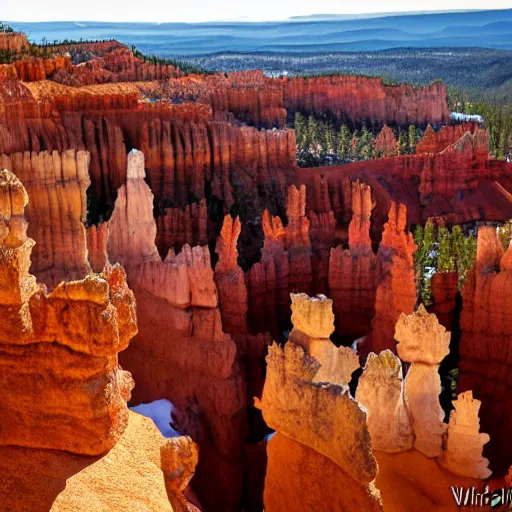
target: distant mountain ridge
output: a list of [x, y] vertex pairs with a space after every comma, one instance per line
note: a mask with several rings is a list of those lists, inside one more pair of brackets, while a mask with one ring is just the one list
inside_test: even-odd
[[114, 38], [127, 44], [133, 44], [146, 54], [154, 54], [161, 57], [169, 57], [233, 51], [240, 52], [270, 51], [289, 52], [374, 51], [398, 48], [422, 48], [451, 47], [455, 48], [476, 47], [512, 50], [512, 9], [498, 10], [466, 11], [392, 15], [369, 18], [319, 20], [314, 18], [322, 15], [276, 22], [245, 22], [235, 21], [199, 23], [145, 23], [53, 22], [32, 23], [12, 22], [12, 28], [26, 32], [31, 39], [38, 43], [45, 37], [48, 41], [67, 39], [97, 39]]

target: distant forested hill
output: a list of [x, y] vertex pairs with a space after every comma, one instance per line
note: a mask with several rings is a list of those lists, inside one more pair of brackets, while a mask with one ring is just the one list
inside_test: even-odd
[[229, 51], [281, 51], [285, 52], [354, 51], [371, 51], [402, 47], [417, 48], [444, 47], [480, 47], [512, 50], [512, 9], [459, 12], [445, 12], [425, 14], [373, 15], [348, 19], [332, 16], [327, 19], [310, 18], [271, 22], [152, 23], [106, 23], [82, 21], [30, 23], [8, 22], [14, 29], [26, 32], [33, 41], [71, 39], [116, 39], [127, 44], [133, 44], [144, 53], [167, 57]]
[[474, 99], [485, 99], [503, 103], [512, 103], [512, 51], [492, 50], [478, 48], [456, 49], [452, 48], [414, 49], [405, 48], [373, 52], [345, 52], [313, 53], [263, 53], [259, 52], [243, 53], [231, 52], [189, 57], [183, 60], [211, 71], [226, 71], [260, 69], [271, 75], [286, 74], [294, 75], [323, 74], [358, 74], [384, 77], [392, 81], [425, 84], [440, 78], [452, 88], [471, 92]]

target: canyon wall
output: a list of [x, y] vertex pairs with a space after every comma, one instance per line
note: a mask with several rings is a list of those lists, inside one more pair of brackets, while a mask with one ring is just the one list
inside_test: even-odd
[[347, 337], [352, 341], [370, 332], [372, 319], [375, 313], [376, 292], [379, 279], [377, 263], [377, 258], [373, 251], [370, 236], [370, 219], [373, 206], [370, 187], [357, 181], [352, 183], [352, 218], [348, 230], [348, 236], [349, 250], [344, 249], [342, 245], [330, 249], [329, 272], [329, 296], [334, 300], [334, 310], [336, 321], [336, 332], [338, 336]]
[[146, 402], [162, 398], [168, 398], [179, 411], [175, 420], [181, 432], [189, 434], [200, 446], [201, 454], [194, 485], [203, 504], [221, 510], [236, 506], [240, 502], [242, 489], [242, 463], [241, 452], [246, 429], [246, 407], [245, 387], [237, 354], [237, 345], [229, 335], [224, 333], [218, 303], [218, 294], [211, 265], [208, 247], [185, 245], [177, 256], [172, 249], [163, 261], [159, 255], [155, 244], [156, 226], [153, 216], [153, 194], [145, 182], [144, 157], [142, 153], [134, 150], [128, 155], [127, 182], [119, 190], [114, 211], [108, 225], [108, 257], [113, 262], [120, 262], [126, 267], [129, 284], [136, 294], [139, 332], [128, 349], [121, 356], [121, 363], [131, 371], [137, 384], [133, 399], [135, 403]]
[[26, 152], [0, 156], [0, 167], [12, 171], [23, 183], [31, 199], [25, 212], [28, 223], [28, 235], [36, 241], [32, 257], [31, 272], [52, 290], [60, 281], [82, 279], [91, 271], [87, 258], [84, 223], [86, 219], [87, 211], [86, 190], [90, 184], [88, 171], [89, 163], [89, 153], [82, 151], [67, 150], [61, 154], [56, 151], [35, 153]]
[[467, 279], [462, 292], [463, 306], [460, 319], [461, 333], [460, 345], [459, 382], [459, 391], [472, 389], [476, 397], [482, 401], [482, 427], [492, 436], [486, 451], [491, 459], [495, 470], [504, 473], [510, 464], [512, 453], [507, 439], [511, 421], [510, 398], [512, 383], [509, 372], [511, 363], [510, 359], [512, 338], [509, 319], [510, 303], [508, 291], [512, 277], [512, 249], [504, 250], [494, 228], [490, 227], [479, 228], [478, 237], [476, 262]]
[[325, 77], [295, 78], [283, 79], [284, 105], [289, 114], [299, 111], [306, 115], [315, 114], [328, 114], [339, 120], [349, 120], [354, 123], [369, 121], [376, 124], [393, 123], [400, 125], [425, 125], [429, 123], [440, 123], [449, 121], [449, 114], [446, 101], [447, 95], [446, 85], [440, 83], [416, 88], [404, 84], [393, 86], [383, 84], [382, 79], [353, 76], [329, 76]]
[[17, 53], [21, 53], [22, 49], [29, 49], [29, 43], [27, 38], [25, 34], [20, 32], [12, 32], [10, 33], [0, 33], [0, 50], [5, 51], [9, 51]]
[[439, 153], [454, 143], [463, 136], [466, 131], [474, 134], [481, 131], [476, 123], [462, 123], [462, 124], [442, 126], [438, 131], [434, 131], [431, 125], [429, 124], [426, 129], [423, 136], [416, 146], [416, 154], [418, 155], [428, 153]]
[[137, 331], [134, 293], [127, 287], [125, 271], [118, 265], [106, 268], [101, 274], [90, 274], [81, 280], [62, 282], [49, 295], [44, 284], [38, 284], [28, 270], [34, 241], [26, 236], [27, 224], [23, 214], [29, 198], [17, 176], [4, 169], [0, 174], [0, 317], [2, 325], [0, 336], [0, 380], [5, 392], [1, 399], [0, 466], [3, 477], [0, 487], [4, 508], [11, 510], [68, 510], [83, 511], [110, 508], [114, 502], [119, 509], [135, 510], [141, 507], [171, 512], [198, 510], [184, 498], [197, 462], [197, 448], [190, 438], [181, 437], [165, 441], [151, 420], [128, 411], [126, 404], [134, 384], [131, 375], [119, 366], [118, 353], [126, 348]]
[[[62, 450], [87, 455], [97, 455], [105, 452], [118, 441], [128, 423], [128, 410], [126, 406], [133, 384], [130, 374], [120, 368], [117, 357], [137, 331], [134, 295], [127, 287], [124, 272], [120, 267], [115, 267], [100, 275], [89, 275], [82, 281], [63, 282], [50, 294], [29, 274], [30, 256], [34, 241], [26, 236], [24, 209], [28, 201], [27, 193], [21, 183], [10, 171], [1, 171], [0, 195], [0, 209], [2, 218], [0, 255], [2, 266], [0, 289], [0, 314], [3, 326], [0, 342], [0, 358], [2, 385], [6, 392], [0, 403], [3, 418], [0, 444]], [[28, 399], [31, 404], [31, 408], [24, 407]], [[27, 389], [27, 379], [34, 383]]]
[[0, 80], [13, 79], [17, 79], [26, 82], [45, 80], [60, 70], [67, 69], [71, 69], [72, 64], [69, 58], [65, 57], [56, 57], [44, 59], [38, 58], [33, 58], [14, 61], [10, 64], [0, 65]]

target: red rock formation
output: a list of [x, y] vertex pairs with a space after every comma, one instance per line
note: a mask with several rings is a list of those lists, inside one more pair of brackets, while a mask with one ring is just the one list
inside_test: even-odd
[[186, 245], [176, 257], [172, 250], [163, 262], [155, 245], [156, 226], [153, 216], [153, 195], [144, 180], [144, 159], [141, 152], [133, 151], [128, 156], [127, 183], [119, 190], [113, 214], [109, 222], [108, 256], [110, 260], [123, 262], [126, 266], [129, 283], [137, 295], [137, 309], [139, 332], [129, 349], [122, 354], [122, 364], [131, 371], [137, 383], [134, 402], [149, 401], [161, 398], [168, 398], [179, 410], [176, 420], [181, 432], [188, 433], [200, 444], [200, 460], [194, 483], [204, 507], [225, 510], [237, 506], [241, 499], [242, 475], [241, 452], [245, 429], [245, 389], [238, 360], [237, 347], [231, 337], [223, 332], [215, 283], [208, 248], [199, 246], [192, 249]]
[[215, 267], [215, 280], [219, 293], [220, 306], [222, 314], [223, 326], [226, 332], [239, 339], [247, 334], [247, 315], [248, 303], [247, 290], [242, 269], [238, 266], [238, 256], [237, 243], [241, 230], [241, 224], [239, 218], [234, 219], [229, 215], [225, 215], [221, 232], [218, 238], [215, 250], [219, 258]]
[[[31, 251], [34, 241], [25, 236], [26, 224], [23, 213], [28, 200], [25, 189], [13, 174], [4, 169], [0, 178], [0, 210], [2, 221], [0, 225], [0, 316], [3, 328], [0, 334], [0, 360], [2, 387], [6, 391], [0, 401], [2, 421], [0, 444], [60, 450], [89, 455], [103, 454], [117, 442], [127, 425], [128, 411], [126, 406], [133, 384], [130, 374], [120, 369], [117, 358], [118, 352], [125, 349], [136, 330], [134, 295], [127, 287], [124, 271], [117, 266], [100, 275], [91, 275], [81, 281], [62, 283], [48, 296], [45, 291], [28, 272]], [[26, 408], [27, 399], [32, 406]]]
[[309, 227], [310, 223], [305, 214], [306, 198], [306, 190], [304, 186], [299, 189], [292, 185], [288, 188], [287, 209], [288, 224], [285, 228], [280, 218], [272, 216], [265, 210], [262, 217], [262, 225], [265, 237], [260, 261], [253, 265], [247, 274], [247, 286], [249, 294], [249, 325], [252, 332], [269, 332], [274, 339], [281, 339], [289, 323], [290, 309], [289, 293], [310, 292], [313, 280], [313, 273], [311, 263], [311, 244], [309, 238]]
[[284, 97], [284, 105], [289, 114], [299, 110], [304, 114], [331, 114], [341, 121], [344, 117], [356, 122], [362, 122], [368, 119], [378, 123], [393, 122], [400, 125], [448, 122], [449, 117], [446, 86], [440, 83], [416, 88], [409, 85], [389, 86], [383, 84], [382, 79], [353, 76], [330, 76], [326, 77], [299, 78], [283, 79]]
[[461, 329], [459, 375], [459, 392], [472, 389], [476, 398], [482, 401], [481, 417], [483, 430], [491, 435], [491, 440], [484, 451], [491, 461], [491, 467], [496, 471], [503, 473], [509, 467], [512, 456], [512, 450], [508, 441], [511, 418], [510, 405], [510, 394], [512, 390], [512, 382], [510, 377], [512, 333], [508, 317], [511, 306], [509, 292], [512, 276], [512, 248], [505, 251], [493, 227], [484, 227], [479, 229], [476, 262], [468, 277], [462, 292], [463, 304], [460, 321]]
[[450, 330], [454, 327], [453, 326], [456, 304], [456, 298], [458, 290], [458, 272], [439, 272], [433, 275], [431, 283], [433, 305], [429, 309], [429, 311], [435, 313], [441, 325]]
[[329, 296], [333, 298], [337, 335], [352, 341], [370, 332], [372, 319], [375, 313], [376, 290], [379, 280], [377, 265], [377, 256], [373, 253], [370, 235], [370, 217], [373, 206], [370, 187], [357, 181], [352, 183], [352, 207], [353, 215], [349, 227], [349, 250], [345, 250], [341, 245], [331, 248], [329, 264]]
[[52, 290], [61, 280], [83, 279], [91, 270], [87, 260], [84, 224], [87, 212], [86, 199], [86, 190], [90, 183], [88, 174], [89, 158], [88, 152], [69, 150], [61, 154], [57, 152], [26, 153], [18, 153], [0, 156], [0, 166], [15, 173], [25, 186], [30, 198], [26, 213], [26, 217], [29, 223], [28, 234], [36, 243], [32, 258], [31, 272]]
[[[457, 191], [475, 189], [477, 181], [490, 176], [488, 145], [488, 132], [478, 131], [473, 135], [467, 131], [459, 140], [434, 157], [433, 165], [422, 170], [419, 190], [422, 197], [427, 197], [433, 194], [441, 194], [447, 197], [453, 196]], [[442, 170], [442, 180], [437, 179], [441, 168]]]
[[311, 286], [312, 293], [317, 294], [328, 294], [328, 281], [330, 250], [335, 244], [335, 240], [336, 220], [332, 211], [328, 213], [317, 213], [310, 211], [308, 215], [310, 222], [309, 235], [313, 252], [311, 258], [312, 275], [313, 275]]
[[416, 147], [416, 154], [433, 153], [439, 153], [453, 144], [462, 137], [465, 132], [475, 133], [482, 132], [476, 123], [464, 123], [462, 124], [442, 126], [436, 133], [429, 124], [422, 138], [418, 143]]
[[383, 157], [392, 157], [397, 155], [397, 140], [392, 129], [385, 124], [379, 134], [375, 140], [374, 147], [375, 153]]
[[126, 47], [117, 47], [99, 57], [93, 59], [80, 66], [67, 67], [55, 73], [52, 79], [59, 83], [76, 86], [89, 85], [110, 82], [126, 82], [139, 81], [162, 80], [182, 76], [182, 71], [171, 65], [151, 64], [138, 58]]
[[87, 240], [88, 260], [93, 271], [96, 272], [101, 272], [105, 267], [108, 261], [107, 247], [108, 237], [108, 222], [103, 222], [97, 226], [95, 225], [90, 226], [86, 231]]
[[17, 53], [21, 53], [22, 49], [29, 49], [29, 43], [27, 38], [25, 34], [20, 32], [13, 32], [9, 33], [0, 33], [0, 51], [9, 51]]
[[372, 322], [372, 333], [368, 341], [368, 349], [378, 354], [383, 350], [388, 349], [395, 351], [396, 344], [394, 339], [395, 325], [401, 313], [409, 314], [413, 312], [416, 301], [416, 289], [413, 257], [416, 247], [411, 233], [406, 231], [407, 219], [407, 211], [405, 206], [401, 204], [392, 204], [377, 255], [378, 265], [378, 283], [375, 302], [375, 315]]
[[289, 314], [289, 278], [290, 274], [289, 255], [284, 248], [284, 240], [285, 232], [281, 220], [277, 217], [272, 217], [265, 209], [262, 219], [262, 224], [265, 238], [260, 261], [253, 265], [247, 274], [246, 279], [249, 296], [249, 312], [248, 316], [249, 326], [252, 332], [269, 332], [273, 339], [281, 339], [288, 322]]
[[58, 55], [70, 54], [75, 65], [95, 57], [99, 57], [114, 50], [122, 48], [127, 48], [125, 45], [115, 40], [107, 40], [109, 41], [86, 42], [51, 45], [44, 46], [51, 54]]
[[254, 126], [270, 128], [275, 127], [285, 127], [287, 113], [283, 106], [283, 91], [278, 87], [272, 87], [271, 84], [267, 84], [261, 88], [250, 83], [247, 87], [242, 88], [238, 87], [228, 87], [212, 91], [211, 96], [211, 102], [214, 112], [219, 112], [228, 111], [233, 113], [238, 119]]
[[303, 185], [298, 189], [293, 185], [288, 188], [286, 213], [288, 220], [285, 230], [285, 246], [289, 256], [289, 288], [291, 293], [304, 292], [309, 293], [313, 279], [311, 263], [311, 245], [309, 237], [309, 229], [310, 223], [305, 213], [306, 205], [306, 187]]
[[60, 70], [71, 68], [71, 60], [67, 57], [57, 57], [48, 59], [32, 58], [14, 61], [12, 64], [0, 65], [0, 80], [4, 79], [18, 79], [25, 82], [28, 82], [44, 80]]
[[[241, 224], [239, 218], [233, 219], [229, 214], [225, 216], [220, 235], [217, 239], [215, 250], [218, 256], [218, 260], [215, 266], [215, 281], [219, 294], [219, 307], [221, 311], [223, 330], [231, 335], [237, 344], [239, 357], [243, 365], [247, 396], [247, 410], [249, 417], [249, 438], [254, 439], [262, 438], [268, 432], [259, 412], [252, 407], [253, 397], [261, 397], [265, 376], [265, 359], [267, 347], [272, 341], [267, 332], [251, 335], [248, 331], [248, 293], [244, 273], [238, 264], [238, 256], [237, 243], [241, 230]], [[250, 486], [257, 487], [263, 484], [260, 478], [260, 483], [254, 482], [249, 482]], [[248, 492], [254, 490], [249, 487]], [[249, 453], [253, 453], [249, 447]]]
[[197, 460], [197, 448], [190, 438], [181, 437], [164, 440], [151, 419], [129, 412], [128, 426], [117, 443], [106, 456], [80, 456], [62, 451], [5, 446], [0, 447], [0, 468], [3, 478], [0, 482], [0, 493], [3, 497], [2, 507], [13, 512], [28, 510], [39, 512], [72, 510], [76, 512], [84, 512], [92, 510], [154, 510], [169, 512], [183, 511], [198, 512], [198, 508], [188, 502], [185, 496], [190, 494], [188, 489], [184, 490], [192, 477]]
[[429, 217], [442, 215], [452, 223], [461, 223], [482, 220], [504, 221], [512, 216], [512, 198], [507, 191], [512, 190], [510, 175], [512, 164], [490, 159], [487, 147], [487, 133], [480, 130], [472, 134], [466, 131], [459, 140], [440, 153], [383, 158], [367, 162], [358, 162], [341, 166], [297, 170], [295, 182], [305, 183], [308, 189], [308, 208], [318, 213], [333, 210], [338, 223], [349, 214], [350, 203], [343, 192], [343, 183], [347, 180], [364, 179], [372, 188], [377, 204], [373, 213], [372, 230], [372, 239], [377, 240], [391, 202], [401, 202], [407, 206], [410, 224], [424, 223]]
[[187, 205], [184, 209], [178, 208], [167, 208], [164, 210], [165, 214], [156, 218], [157, 224], [157, 229], [156, 244], [160, 254], [166, 256], [170, 248], [173, 248], [177, 253], [185, 243], [191, 246], [198, 245], [204, 245], [208, 243], [207, 232], [207, 211], [206, 200], [202, 199], [200, 203], [194, 203]]

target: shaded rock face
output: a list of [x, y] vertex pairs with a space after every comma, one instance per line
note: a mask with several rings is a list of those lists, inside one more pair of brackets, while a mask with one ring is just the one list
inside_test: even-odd
[[[26, 225], [23, 214], [28, 198], [23, 185], [10, 171], [4, 170], [0, 176], [0, 266], [0, 315], [3, 328], [0, 337], [0, 362], [2, 386], [6, 392], [0, 402], [3, 420], [0, 436], [0, 444], [61, 450], [88, 455], [104, 453], [116, 443], [126, 427], [129, 412], [126, 406], [133, 384], [130, 374], [122, 370], [118, 363], [117, 354], [126, 348], [136, 331], [135, 304], [133, 293], [127, 287], [124, 272], [118, 265], [100, 275], [90, 275], [81, 281], [63, 282], [49, 295], [28, 272], [31, 250], [35, 242], [26, 236]], [[30, 409], [25, 406], [27, 398], [32, 403]], [[28, 381], [33, 383], [28, 390], [26, 385]]]
[[293, 78], [284, 80], [284, 106], [290, 112], [300, 111], [306, 115], [325, 113], [330, 114], [341, 120], [345, 118], [357, 123], [369, 119], [382, 124], [393, 122], [400, 125], [413, 124], [441, 123], [450, 120], [446, 101], [447, 93], [445, 84], [438, 84], [415, 88], [409, 85], [389, 86], [384, 85], [381, 79], [352, 76], [337, 76], [333, 77], [307, 78]]
[[203, 198], [199, 203], [193, 203], [183, 208], [166, 208], [163, 216], [157, 217], [157, 235], [156, 242], [160, 255], [165, 257], [171, 247], [177, 252], [185, 243], [191, 246], [198, 245], [204, 245], [208, 243], [207, 230], [207, 210], [206, 199]]
[[142, 153], [134, 150], [128, 156], [127, 182], [119, 191], [113, 214], [109, 222], [108, 256], [110, 260], [122, 262], [126, 266], [129, 283], [137, 295], [137, 312], [139, 320], [139, 331], [130, 348], [121, 357], [123, 365], [131, 371], [137, 383], [133, 401], [139, 403], [166, 397], [179, 409], [175, 421], [179, 430], [190, 435], [200, 445], [201, 456], [194, 484], [203, 505], [221, 510], [236, 506], [240, 501], [242, 489], [242, 467], [241, 450], [246, 428], [246, 406], [245, 387], [237, 354], [237, 345], [229, 335], [224, 333], [218, 302], [218, 294], [208, 248], [199, 246], [192, 248], [186, 245], [177, 256], [171, 249], [164, 261], [160, 258], [155, 244], [156, 226], [153, 216], [153, 195], [145, 181], [144, 158]]
[[389, 126], [385, 125], [384, 126], [375, 140], [374, 148], [375, 152], [383, 157], [392, 157], [397, 155], [397, 149], [398, 143], [393, 131]]
[[494, 228], [490, 227], [479, 228], [476, 262], [467, 279], [462, 292], [463, 304], [460, 321], [461, 329], [459, 376], [459, 391], [465, 391], [472, 388], [474, 394], [482, 403], [481, 415], [483, 429], [490, 434], [491, 440], [483, 452], [491, 459], [491, 466], [495, 471], [504, 472], [510, 464], [512, 453], [507, 439], [511, 421], [510, 402], [511, 382], [510, 377], [511, 331], [508, 316], [511, 307], [508, 294], [512, 277], [511, 252], [510, 248], [505, 252]]
[[330, 252], [329, 269], [329, 295], [333, 300], [337, 334], [342, 337], [347, 337], [352, 341], [370, 332], [372, 319], [375, 313], [375, 302], [378, 279], [377, 257], [373, 252], [370, 236], [370, 217], [373, 206], [370, 187], [357, 181], [352, 183], [352, 219], [348, 227], [349, 250], [344, 249], [342, 245], [332, 248]]
[[388, 221], [385, 225], [380, 246], [377, 254], [379, 282], [376, 292], [375, 305], [375, 315], [372, 321], [372, 334], [369, 340], [369, 349], [377, 353], [387, 349], [395, 351], [394, 331], [396, 322], [400, 314], [408, 314], [413, 312], [416, 301], [416, 289], [413, 257], [416, 247], [411, 233], [406, 231], [407, 217], [407, 211], [404, 205], [392, 204], [388, 217]]

